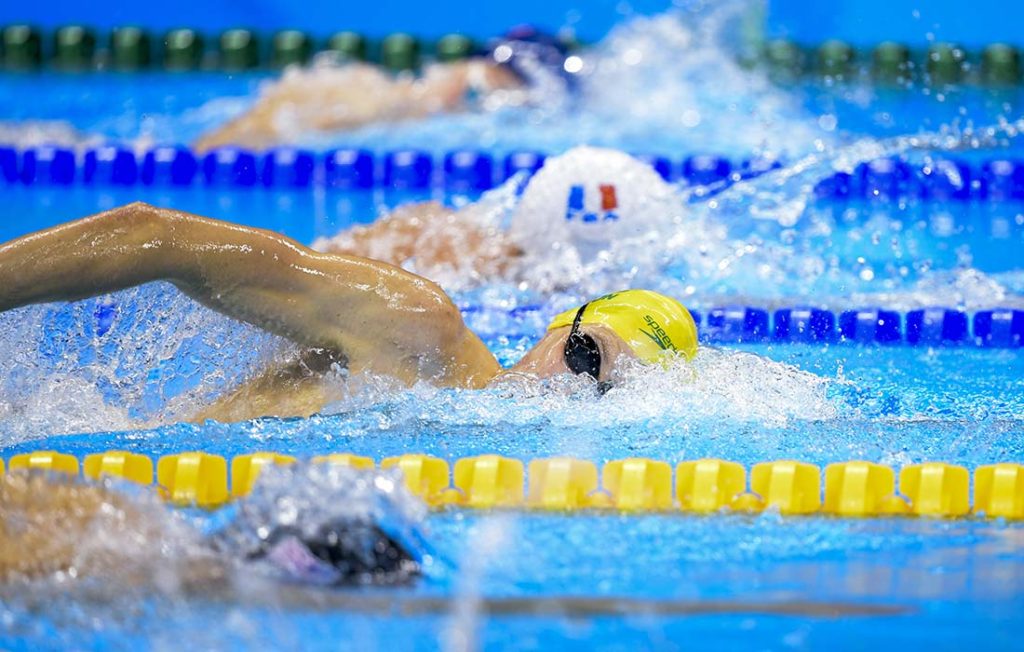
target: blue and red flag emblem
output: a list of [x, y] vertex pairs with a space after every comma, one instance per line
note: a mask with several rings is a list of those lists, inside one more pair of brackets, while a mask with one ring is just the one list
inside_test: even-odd
[[586, 223], [613, 220], [618, 220], [617, 210], [618, 206], [616, 187], [612, 184], [600, 184], [598, 188], [600, 196], [600, 212], [586, 211], [586, 204], [585, 186], [576, 184], [570, 187], [566, 205], [566, 221], [579, 220]]

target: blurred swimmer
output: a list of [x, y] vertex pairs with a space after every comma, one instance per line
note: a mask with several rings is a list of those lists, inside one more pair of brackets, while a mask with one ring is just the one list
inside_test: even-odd
[[486, 53], [463, 61], [428, 65], [419, 76], [394, 75], [376, 66], [357, 62], [288, 70], [281, 79], [262, 88], [255, 105], [240, 116], [200, 138], [194, 145], [199, 152], [230, 144], [259, 150], [294, 141], [312, 133], [340, 131], [378, 122], [396, 122], [423, 118], [433, 114], [463, 111], [475, 106], [521, 104], [528, 100], [526, 91], [542, 78], [547, 84], [564, 76], [564, 48], [554, 39], [527, 28], [519, 28], [498, 41]]
[[[264, 416], [311, 415], [333, 399], [324, 377], [337, 368], [390, 376], [408, 384], [423, 380], [443, 386], [481, 388], [505, 373], [523, 373], [543, 378], [563, 373], [586, 374], [603, 388], [615, 379], [620, 360], [632, 358], [651, 363], [667, 354], [691, 358], [697, 351], [697, 330], [689, 311], [677, 301], [651, 291], [631, 290], [605, 295], [555, 318], [540, 342], [509, 370], [503, 370], [481, 340], [467, 328], [458, 309], [438, 285], [418, 275], [388, 263], [360, 256], [319, 253], [276, 233], [136, 203], [0, 244], [0, 311], [51, 301], [74, 301], [156, 281], [169, 281], [191, 298], [219, 312], [295, 342], [303, 349], [300, 358], [288, 366], [270, 369], [220, 398], [196, 417], [232, 421]], [[606, 216], [617, 210], [601, 200], [596, 219], [620, 223]], [[570, 198], [570, 209], [585, 214], [587, 206]]]
[[274, 469], [255, 485], [252, 494], [228, 507], [213, 530], [201, 533], [185, 519], [176, 519], [154, 495], [107, 480], [95, 483], [61, 475], [19, 470], [0, 477], [0, 584], [64, 573], [73, 578], [100, 577], [113, 584], [150, 585], [173, 566], [185, 590], [207, 591], [211, 584], [221, 584], [237, 569], [257, 568], [268, 578], [321, 586], [404, 583], [419, 576], [426, 545], [418, 526], [421, 507], [388, 472], [355, 470], [333, 465], [300, 463], [289, 469]]
[[[403, 205], [371, 225], [354, 227], [335, 236], [314, 241], [312, 248], [330, 253], [367, 256], [433, 278], [471, 282], [520, 280], [525, 274], [543, 267], [548, 277], [571, 287], [581, 268], [604, 254], [622, 254], [631, 261], [650, 258], [651, 247], [663, 242], [667, 233], [679, 234], [685, 203], [678, 191], [647, 164], [617, 150], [583, 146], [546, 160], [542, 168], [531, 178], [509, 212], [501, 203], [506, 198], [482, 201], [457, 210], [432, 202]], [[692, 237], [700, 237], [700, 228], [693, 216], [686, 216]]]
[[[407, 584], [448, 565], [434, 554], [420, 527], [422, 510], [381, 487], [403, 482], [366, 483], [386, 472], [338, 469], [340, 482], [323, 483], [312, 473], [303, 471], [265, 488], [265, 473], [277, 470], [270, 466], [253, 489], [265, 497], [249, 496], [225, 508], [231, 521], [223, 530], [204, 535], [146, 491], [121, 490], [108, 481], [96, 485], [57, 475], [18, 471], [0, 478], [0, 600], [9, 614], [25, 607], [52, 615], [56, 601], [73, 599], [76, 613], [90, 615], [89, 606], [94, 603], [109, 620], [110, 606], [141, 599], [148, 605], [162, 594], [175, 600], [194, 598], [202, 608], [218, 602], [278, 609], [287, 605], [321, 612], [328, 609], [393, 618], [396, 614], [449, 616], [464, 598], [458, 594], [331, 590], [355, 586]], [[836, 617], [842, 615], [904, 615], [909, 608], [897, 605], [780, 600], [648, 600], [625, 596], [540, 596], [480, 597], [477, 607], [485, 615], [566, 618], [675, 616], [742, 613]], [[382, 508], [352, 514], [345, 504], [366, 505], [366, 493], [355, 493], [346, 478], [369, 486]], [[335, 465], [300, 465], [310, 469]], [[323, 517], [338, 510], [343, 517]]]

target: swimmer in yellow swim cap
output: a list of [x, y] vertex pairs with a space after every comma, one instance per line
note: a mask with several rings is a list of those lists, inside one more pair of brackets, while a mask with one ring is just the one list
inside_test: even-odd
[[479, 388], [510, 372], [548, 377], [562, 373], [586, 374], [599, 383], [609, 382], [620, 358], [636, 358], [651, 364], [673, 354], [691, 358], [697, 351], [697, 329], [689, 312], [677, 301], [648, 290], [628, 290], [605, 295], [556, 317], [539, 343], [509, 370], [503, 369], [480, 339], [465, 326], [461, 313], [438, 285], [405, 269], [365, 257], [319, 253], [277, 233], [200, 217], [188, 213], [136, 203], [0, 244], [0, 312], [36, 303], [79, 300], [157, 281], [170, 282], [189, 297], [221, 313], [291, 340], [300, 350], [294, 361], [269, 368], [218, 398], [193, 419], [242, 420], [263, 416], [308, 416], [341, 397], [337, 382], [326, 382], [337, 367], [346, 366], [349, 374], [367, 373], [390, 376], [410, 385], [421, 380], [443, 386]]
[[691, 359], [697, 352], [697, 328], [691, 314], [682, 304], [671, 298], [653, 291], [635, 289], [611, 293], [593, 300], [575, 309], [557, 315], [548, 327], [549, 331], [572, 325], [566, 348], [568, 360], [570, 345], [576, 350], [582, 345], [579, 340], [589, 337], [579, 332], [581, 324], [599, 324], [607, 326], [619, 336], [641, 360], [650, 364], [664, 359], [666, 353], [680, 353]]
[[607, 294], [556, 316], [548, 326], [546, 336], [510, 371], [531, 373], [541, 376], [567, 371], [592, 377], [603, 394], [611, 385], [612, 371], [620, 356], [633, 357], [649, 364], [665, 363], [680, 355], [690, 360], [696, 353], [698, 346], [696, 325], [689, 311], [678, 301], [653, 291], [633, 289]]

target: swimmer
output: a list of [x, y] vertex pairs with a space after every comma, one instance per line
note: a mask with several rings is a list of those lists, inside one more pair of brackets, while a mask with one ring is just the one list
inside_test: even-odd
[[[233, 504], [221, 518], [221, 526], [203, 534], [186, 519], [177, 519], [153, 494], [136, 492], [134, 496], [119, 491], [116, 481], [91, 482], [56, 474], [19, 470], [0, 477], [0, 585], [65, 573], [71, 578], [100, 577], [113, 584], [140, 586], [158, 583], [158, 574], [172, 564], [185, 591], [203, 593], [241, 569], [255, 569], [268, 578], [308, 585], [335, 586], [406, 583], [420, 576], [425, 544], [417, 527], [418, 505], [387, 472], [356, 470], [334, 466], [301, 463], [290, 469], [276, 469], [254, 486], [253, 494]], [[288, 497], [287, 508], [280, 508], [282, 496]]]
[[287, 70], [281, 79], [264, 87], [254, 106], [237, 118], [199, 138], [193, 147], [202, 153], [219, 146], [234, 145], [260, 150], [294, 141], [305, 134], [340, 131], [378, 122], [395, 122], [419, 119], [435, 114], [466, 110], [476, 105], [487, 105], [490, 97], [506, 104], [524, 103], [527, 99], [525, 91], [542, 69], [562, 69], [565, 51], [557, 41], [527, 28], [512, 31], [482, 55], [458, 62], [428, 65], [420, 76], [403, 75], [395, 76], [376, 66], [355, 62], [340, 66], [319, 66]]
[[650, 259], [650, 253], [669, 233], [697, 241], [705, 228], [694, 215], [684, 215], [685, 203], [677, 189], [662, 178], [650, 165], [618, 150], [581, 146], [547, 159], [518, 195], [507, 217], [505, 203], [512, 188], [499, 189], [494, 196], [456, 210], [434, 202], [407, 204], [371, 224], [352, 228], [331, 237], [319, 238], [311, 247], [329, 253], [366, 256], [414, 271], [430, 278], [446, 278], [446, 285], [469, 285], [487, 282], [529, 282], [532, 286], [550, 290], [571, 287], [586, 273], [585, 266], [599, 261], [603, 253], [617, 254], [635, 264], [640, 259]]
[[319, 253], [276, 233], [136, 203], [0, 244], [0, 312], [44, 302], [80, 300], [156, 281], [167, 281], [203, 305], [297, 343], [303, 353], [293, 363], [266, 370], [198, 413], [196, 420], [240, 421], [262, 416], [309, 416], [336, 398], [325, 377], [340, 366], [351, 374], [387, 375], [409, 385], [421, 381], [449, 387], [481, 388], [508, 374], [527, 374], [542, 378], [564, 373], [585, 374], [604, 389], [615, 380], [621, 361], [632, 358], [653, 364], [672, 354], [691, 358], [697, 351], [697, 329], [689, 312], [678, 301], [650, 291], [629, 290], [600, 297], [556, 317], [538, 344], [510, 369], [504, 371], [480, 338], [467, 328], [457, 307], [436, 283], [390, 264], [358, 256]]
[[[261, 557], [220, 534], [204, 536], [157, 503], [130, 499], [106, 485], [38, 473], [17, 472], [0, 478], [0, 602], [52, 614], [52, 601], [73, 597], [79, 609], [93, 602], [108, 608], [118, 600], [139, 598], [131, 589], [146, 589], [146, 599], [165, 592], [175, 600], [192, 597], [205, 605], [220, 603], [279, 609], [283, 606], [321, 611], [328, 609], [386, 617], [424, 615], [450, 616], [463, 598], [459, 595], [331, 590], [352, 586], [409, 584], [430, 571], [421, 555], [430, 551], [407, 532], [387, 535], [372, 522], [388, 522], [388, 518], [330, 520], [325, 527], [310, 512], [299, 516], [308, 529], [293, 538], [295, 527], [270, 527], [265, 535], [260, 526], [268, 520], [235, 518], [231, 527], [248, 531], [249, 537], [273, 545], [287, 542], [284, 550]], [[895, 616], [908, 614], [906, 605], [796, 600], [764, 600], [644, 599], [626, 595], [604, 596], [544, 596], [480, 597], [478, 607], [484, 615], [555, 618], [639, 617], [723, 614], [771, 614], [808, 617]], [[308, 478], [286, 478], [288, 497], [312, 485], [321, 507], [342, 502]], [[293, 501], [281, 501], [282, 518], [293, 506]], [[253, 501], [248, 497], [235, 505], [244, 507]], [[78, 593], [74, 580], [86, 580]]]

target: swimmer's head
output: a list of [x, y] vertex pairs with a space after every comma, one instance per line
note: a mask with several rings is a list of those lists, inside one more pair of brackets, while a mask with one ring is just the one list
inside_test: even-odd
[[698, 349], [697, 328], [691, 314], [680, 302], [659, 293], [647, 290], [626, 290], [605, 295], [556, 316], [549, 325], [545, 336], [513, 369], [543, 377], [563, 373], [590, 375], [605, 390], [619, 358], [635, 358], [647, 364], [666, 364], [676, 357], [693, 358]]
[[666, 359], [666, 355], [681, 354], [690, 360], [696, 353], [698, 346], [696, 325], [688, 309], [676, 300], [654, 291], [634, 289], [611, 293], [593, 300], [579, 307], [564, 312], [556, 316], [548, 326], [548, 332], [566, 326], [589, 324], [605, 325], [621, 338], [638, 358], [645, 363], [655, 363]]
[[509, 30], [505, 35], [491, 43], [485, 55], [496, 63], [511, 71], [528, 84], [536, 81], [538, 75], [546, 74], [561, 79], [567, 83], [572, 83], [572, 75], [565, 70], [565, 60], [567, 53], [565, 46], [556, 38], [528, 25], [522, 25]]
[[532, 177], [523, 192], [509, 222], [508, 233], [524, 250], [541, 253], [571, 245], [580, 255], [583, 262], [595, 258], [600, 251], [611, 251], [621, 244], [645, 241], [674, 230], [682, 212], [683, 203], [675, 189], [649, 165], [625, 153], [610, 149], [583, 146], [574, 148], [560, 156], [548, 158], [541, 169]]

